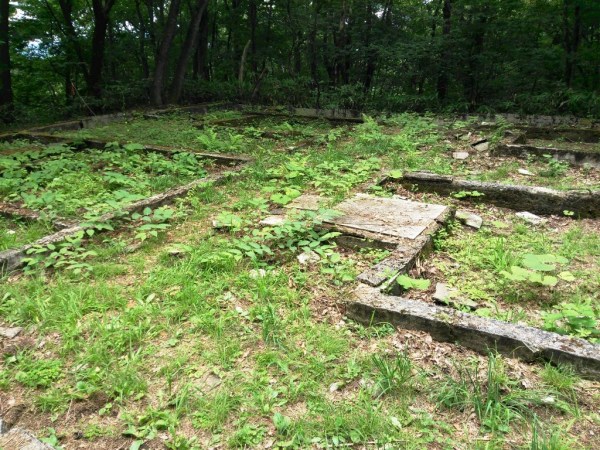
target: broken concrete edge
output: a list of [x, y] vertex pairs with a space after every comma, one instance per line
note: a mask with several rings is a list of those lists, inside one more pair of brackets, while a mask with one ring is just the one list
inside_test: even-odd
[[357, 280], [372, 287], [380, 287], [381, 291], [393, 293], [399, 291], [399, 286], [396, 282], [398, 276], [408, 273], [414, 266], [419, 259], [425, 257], [433, 251], [433, 240], [436, 234], [446, 226], [455, 215], [455, 209], [449, 206], [442, 217], [441, 217], [418, 237], [412, 241], [407, 240], [395, 246], [390, 255], [378, 263], [374, 265], [357, 276]]
[[[232, 129], [243, 133], [247, 125], [243, 124], [254, 117], [259, 117], [255, 115], [253, 115], [249, 117], [230, 119], [226, 119], [213, 122], [201, 123], [195, 125], [196, 127], [201, 128], [208, 126], [218, 126]], [[269, 130], [260, 130], [260, 129], [255, 131], [258, 132], [258, 137], [276, 140], [280, 140], [283, 138], [291, 138], [304, 136], [302, 132], [297, 130], [283, 130], [279, 131]]]
[[6, 450], [54, 450], [54, 447], [39, 440], [31, 431], [18, 427], [13, 427], [7, 432], [0, 432], [0, 448]]
[[473, 120], [489, 122], [495, 122], [499, 118], [508, 123], [525, 127], [576, 127], [592, 129], [600, 129], [600, 119], [593, 119], [581, 118], [573, 116], [554, 116], [501, 113], [499, 114], [463, 114], [458, 116], [454, 116], [452, 120], [460, 120], [464, 121]]
[[239, 102], [219, 101], [215, 102], [208, 102], [192, 104], [180, 106], [175, 105], [173, 106], [168, 106], [164, 108], [143, 111], [144, 114], [157, 116], [181, 113], [200, 114], [206, 114], [212, 111], [217, 111], [225, 109], [230, 109], [239, 110], [242, 106]]
[[22, 131], [25, 133], [45, 133], [49, 132], [74, 130], [91, 128], [133, 118], [140, 115], [150, 115], [158, 116], [185, 112], [205, 114], [213, 110], [217, 110], [223, 108], [235, 108], [239, 104], [227, 102], [210, 102], [178, 107], [176, 106], [168, 106], [164, 108], [156, 109], [136, 109], [128, 111], [106, 114], [83, 117], [32, 128]]
[[496, 352], [529, 361], [544, 360], [555, 364], [562, 363], [570, 364], [583, 376], [600, 381], [600, 346], [581, 339], [549, 332], [533, 327], [494, 320], [462, 312], [448, 307], [431, 305], [420, 301], [405, 299], [401, 297], [385, 295], [377, 289], [364, 285], [359, 285], [355, 292], [355, 299], [348, 304], [346, 313], [349, 318], [366, 325], [388, 323], [401, 328], [428, 332], [436, 340], [458, 344], [480, 353]]
[[[24, 220], [30, 222], [39, 222], [45, 220], [40, 212], [28, 208], [16, 207], [8, 203], [0, 202], [0, 216], [10, 219]], [[55, 230], [60, 230], [74, 226], [74, 221], [61, 217], [54, 217], [56, 218], [46, 221], [51, 223]]]
[[286, 107], [272, 107], [242, 106], [242, 110], [248, 114], [280, 116], [291, 117], [321, 119], [344, 122], [359, 123], [363, 123], [362, 114], [360, 111], [344, 109], [338, 109], [334, 108], [328, 109], [306, 108]]
[[401, 178], [392, 179], [388, 178], [381, 184], [397, 183], [405, 187], [416, 186], [421, 192], [432, 192], [444, 195], [449, 195], [460, 192], [477, 192], [485, 195], [470, 196], [468, 195], [460, 200], [472, 202], [491, 204], [519, 211], [527, 211], [544, 215], [563, 215], [565, 210], [574, 212], [573, 218], [595, 218], [600, 217], [600, 190], [592, 191], [580, 191], [576, 190], [564, 191], [559, 191], [541, 187], [484, 182], [458, 179], [452, 176], [435, 174], [428, 172], [412, 172], [403, 174]]
[[[110, 143], [116, 143], [121, 146], [126, 145], [128, 142], [110, 141], [90, 138], [78, 139], [52, 135], [47, 133], [21, 133], [20, 138], [36, 141], [45, 144], [56, 144], [61, 143], [80, 150], [88, 148], [103, 150]], [[216, 153], [200, 152], [196, 150], [183, 147], [172, 147], [164, 146], [139, 144], [144, 146], [142, 151], [162, 153], [167, 155], [171, 155], [175, 153], [186, 152], [191, 153], [200, 158], [212, 160], [219, 164], [232, 165], [251, 162], [253, 158], [244, 155], [240, 155], [221, 153]]]
[[563, 138], [578, 142], [589, 143], [596, 143], [600, 142], [600, 129], [599, 129], [564, 127], [546, 127], [524, 126], [518, 126], [515, 128], [521, 132], [525, 139], [548, 139]]
[[538, 147], [526, 144], [521, 144], [512, 142], [512, 144], [498, 144], [491, 151], [491, 156], [510, 156], [525, 159], [532, 155], [537, 156], [551, 155], [554, 159], [568, 162], [573, 165], [578, 166], [588, 166], [596, 168], [600, 168], [600, 151], [588, 151], [581, 149], [560, 149], [548, 147]]
[[[176, 187], [169, 190], [138, 201], [126, 206], [120, 210], [111, 212], [105, 214], [95, 221], [95, 223], [107, 223], [122, 216], [142, 211], [146, 208], [156, 208], [171, 203], [176, 199], [186, 195], [195, 188], [207, 184], [222, 184], [229, 176], [225, 174], [217, 174], [195, 180], [183, 186]], [[65, 239], [89, 228], [83, 222], [78, 224], [43, 237], [32, 243], [28, 244], [16, 249], [11, 249], [0, 252], [0, 276], [3, 276], [13, 271], [20, 269], [24, 264], [23, 258], [27, 258], [27, 251], [36, 246], [40, 246], [44, 247], [50, 244], [55, 244], [64, 241]]]

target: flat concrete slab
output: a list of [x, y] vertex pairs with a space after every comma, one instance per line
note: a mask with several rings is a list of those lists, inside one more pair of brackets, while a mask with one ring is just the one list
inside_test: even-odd
[[333, 209], [343, 214], [325, 222], [340, 227], [355, 230], [359, 233], [364, 231], [400, 239], [415, 239], [445, 215], [449, 209], [449, 206], [421, 203], [403, 199], [376, 197], [364, 194], [357, 194], [356, 196], [337, 205]]
[[[423, 203], [397, 198], [377, 197], [365, 194], [358, 194], [330, 208], [342, 214], [341, 215], [324, 221], [322, 226], [343, 233], [337, 240], [338, 244], [345, 246], [385, 248], [391, 250], [391, 254], [382, 261], [361, 273], [356, 279], [370, 286], [381, 286], [384, 290], [393, 292], [396, 285], [393, 281], [400, 274], [408, 272], [420, 257], [432, 249], [432, 237], [446, 222], [453, 215], [453, 209], [447, 206]], [[330, 203], [331, 199], [316, 195], [306, 194], [297, 198], [286, 206], [287, 209], [307, 210], [314, 211]], [[263, 220], [262, 224], [276, 223], [276, 219], [272, 216]]]
[[494, 351], [527, 360], [546, 360], [555, 363], [570, 363], [583, 375], [592, 379], [600, 379], [600, 345], [595, 345], [585, 340], [549, 332], [532, 327], [485, 318], [461, 312], [449, 307], [437, 306], [422, 302], [383, 294], [380, 290], [359, 283], [353, 299], [347, 306], [347, 314], [351, 318], [365, 324], [386, 323], [408, 329], [426, 331], [436, 340], [456, 343], [484, 354]]

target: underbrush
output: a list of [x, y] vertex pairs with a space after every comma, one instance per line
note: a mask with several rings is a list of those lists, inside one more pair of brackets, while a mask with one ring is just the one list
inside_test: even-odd
[[[346, 251], [335, 244], [336, 233], [318, 229], [337, 202], [369, 187], [382, 168], [451, 170], [444, 158], [443, 134], [432, 118], [403, 115], [377, 120], [367, 118], [346, 136], [329, 136], [291, 155], [283, 151], [294, 140], [277, 140], [210, 128], [169, 134], [161, 121], [146, 131], [165, 145], [196, 142], [203, 150], [244, 152], [256, 157], [254, 162], [220, 186], [201, 185], [171, 209], [146, 211], [126, 219], [131, 226], [81, 237], [55, 250], [55, 263], [46, 251], [26, 273], [3, 278], [0, 313], [5, 323], [25, 327], [23, 339], [7, 350], [0, 371], [0, 400], [11, 398], [33, 411], [37, 421], [23, 424], [59, 445], [108, 448], [162, 445], [176, 450], [215, 447], [241, 448], [376, 447], [387, 448], [585, 448], [596, 443], [588, 432], [600, 423], [594, 406], [598, 399], [598, 384], [580, 380], [569, 367], [529, 365], [491, 353], [481, 357], [454, 345], [434, 343], [427, 334], [396, 329], [387, 323], [364, 327], [344, 318], [343, 304], [351, 297], [358, 268], [389, 255], [381, 250]], [[508, 221], [496, 221], [476, 233], [457, 228], [436, 240], [439, 256], [448, 256], [461, 265], [436, 264], [451, 283], [479, 302], [489, 302], [489, 314], [497, 317], [523, 303], [543, 301], [549, 313], [560, 310], [561, 301], [584, 303], [599, 286], [592, 266], [598, 254], [597, 236], [575, 226], [556, 235]], [[318, 211], [293, 215], [275, 225], [259, 224], [271, 210], [285, 207], [304, 192], [328, 197]], [[501, 272], [516, 275], [512, 266], [557, 278], [556, 286], [543, 285], [551, 279], [508, 280]], [[161, 166], [151, 155], [132, 167], [151, 174], [144, 189], [152, 190]], [[114, 127], [121, 140], [137, 141], [148, 121]], [[195, 165], [174, 168], [178, 182], [202, 169]], [[137, 152], [111, 148], [100, 155], [133, 158]], [[89, 131], [89, 136], [109, 133], [111, 127]], [[554, 327], [565, 327], [570, 321], [565, 318], [554, 321]], [[526, 254], [557, 256], [532, 261]], [[583, 335], [580, 325], [566, 332]], [[80, 262], [78, 255], [93, 251]]]

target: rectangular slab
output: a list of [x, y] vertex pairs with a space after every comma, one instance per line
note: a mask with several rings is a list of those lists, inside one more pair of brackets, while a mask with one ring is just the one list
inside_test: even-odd
[[337, 205], [332, 208], [344, 215], [325, 221], [330, 224], [348, 229], [352, 229], [359, 233], [363, 231], [374, 233], [399, 239], [407, 239], [414, 240], [433, 224], [447, 213], [449, 207], [443, 205], [427, 204], [403, 199], [378, 197], [358, 193], [356, 196]]
[[437, 306], [422, 302], [383, 294], [377, 289], [359, 283], [353, 298], [347, 306], [347, 316], [366, 325], [381, 323], [387, 323], [407, 329], [426, 331], [436, 340], [455, 343], [484, 354], [492, 351], [527, 360], [546, 360], [555, 363], [567, 363], [572, 365], [584, 376], [594, 379], [600, 379], [600, 345], [595, 345], [585, 340], [544, 331], [537, 328], [485, 318], [466, 313], [447, 307]]
[[[324, 221], [323, 226], [342, 233], [337, 239], [339, 245], [355, 247], [356, 246], [391, 249], [391, 255], [358, 275], [357, 279], [370, 286], [383, 286], [382, 289], [393, 292], [396, 285], [394, 281], [398, 275], [409, 271], [420, 257], [432, 249], [432, 236], [452, 217], [454, 210], [449, 206], [422, 203], [398, 198], [377, 197], [364, 194], [359, 194], [330, 208], [342, 214], [341, 215]], [[304, 194], [285, 206], [289, 209], [316, 211], [330, 202], [328, 198], [310, 194]], [[272, 224], [275, 218], [271, 217], [264, 220], [263, 225]]]

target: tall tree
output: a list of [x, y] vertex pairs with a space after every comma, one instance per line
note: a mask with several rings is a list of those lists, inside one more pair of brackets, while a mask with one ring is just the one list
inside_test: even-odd
[[153, 81], [151, 91], [151, 101], [156, 106], [162, 106], [164, 101], [163, 96], [164, 85], [168, 67], [168, 58], [176, 31], [177, 27], [177, 23], [181, 2], [181, 0], [172, 0], [169, 9], [168, 16], [158, 53], [156, 56], [156, 61]]
[[92, 0], [92, 7], [94, 19], [94, 25], [92, 37], [91, 54], [91, 58], [88, 78], [87, 82], [89, 92], [94, 96], [99, 98], [101, 94], [102, 73], [105, 53], [105, 44], [110, 11], [115, 4], [115, 0]]
[[187, 69], [188, 63], [198, 44], [198, 36], [200, 28], [200, 24], [209, 0], [197, 0], [196, 7], [189, 25], [185, 40], [182, 46], [170, 91], [170, 95], [169, 99], [171, 103], [175, 103], [179, 101], [182, 92], [185, 74]]
[[9, 21], [10, 9], [9, 0], [0, 0], [0, 84], [0, 105], [1, 109], [0, 114], [4, 122], [12, 122], [14, 119], [14, 109], [11, 70]]
[[[581, 37], [581, 7], [577, 0], [564, 0], [563, 7], [563, 27], [564, 37], [565, 59], [565, 66], [564, 79], [567, 87], [572, 87], [577, 52], [579, 48]], [[573, 17], [571, 20], [571, 14]]]
[[452, 7], [452, 0], [443, 0], [442, 14], [443, 18], [442, 35], [441, 47], [442, 47], [439, 72], [437, 80], [437, 96], [440, 101], [444, 101], [446, 98], [448, 90], [448, 78], [449, 62], [448, 64], [450, 45], [449, 40], [451, 29]]

